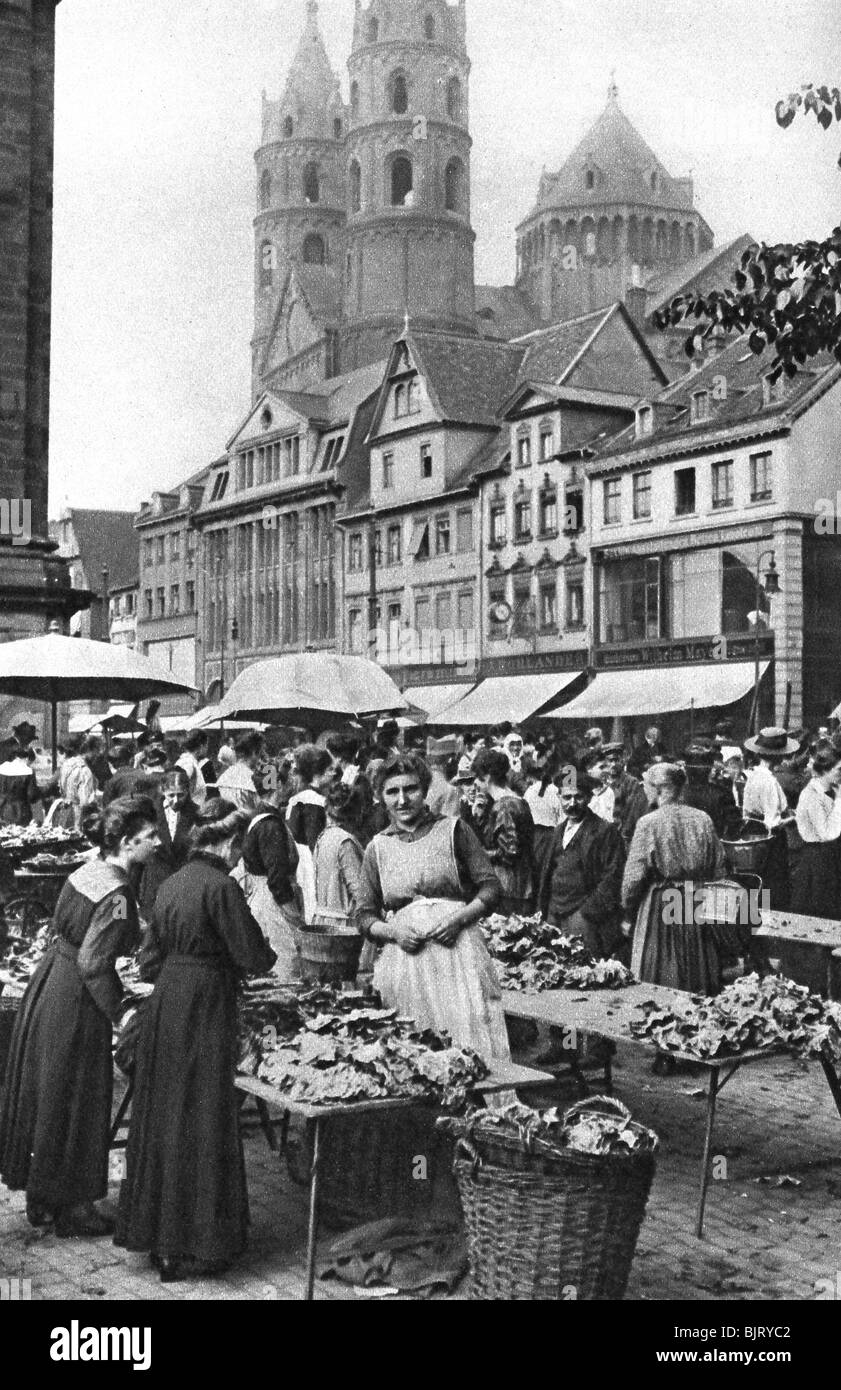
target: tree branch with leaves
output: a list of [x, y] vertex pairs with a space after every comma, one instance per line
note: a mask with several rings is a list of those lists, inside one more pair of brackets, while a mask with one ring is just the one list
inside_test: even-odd
[[[739, 269], [733, 275], [734, 289], [710, 291], [707, 295], [680, 295], [652, 317], [657, 328], [692, 324], [684, 349], [690, 358], [700, 352], [706, 339], [715, 331], [748, 333], [750, 349], [759, 357], [770, 345], [775, 351], [770, 374], [773, 381], [784, 373], [791, 378], [808, 360], [828, 351], [841, 363], [841, 226], [836, 226], [826, 240], [754, 246], [743, 253]], [[824, 131], [841, 119], [841, 93], [838, 88], [816, 87], [810, 83], [776, 104], [776, 120], [783, 129], [791, 125], [798, 113], [813, 113]]]

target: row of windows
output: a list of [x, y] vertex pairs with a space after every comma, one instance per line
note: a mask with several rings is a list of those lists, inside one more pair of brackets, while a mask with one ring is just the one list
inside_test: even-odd
[[[752, 503], [771, 501], [773, 496], [773, 459], [770, 451], [750, 456], [749, 463], [749, 496]], [[697, 509], [697, 470], [694, 466], [674, 470], [674, 516], [693, 515]], [[734, 461], [727, 460], [711, 464], [711, 489], [712, 507], [717, 510], [732, 507], [735, 499], [734, 484]], [[652, 470], [642, 470], [632, 475], [632, 515], [634, 520], [650, 519], [652, 515]], [[623, 485], [621, 476], [603, 480], [603, 525], [621, 524]]]
[[[396, 70], [390, 75], [386, 84], [386, 110], [392, 114], [403, 116], [409, 113], [411, 92], [408, 74], [401, 70]], [[445, 107], [447, 115], [453, 122], [461, 122], [463, 117], [463, 97], [461, 80], [456, 76], [451, 76], [448, 80], [445, 93]], [[361, 113], [361, 96], [358, 81], [351, 83], [351, 113], [354, 120], [358, 120]]]
[[110, 615], [112, 619], [123, 617], [131, 617], [135, 615], [136, 607], [136, 601], [134, 592], [129, 592], [110, 600]]
[[[376, 658], [386, 664], [409, 661], [434, 663], [474, 658], [478, 648], [473, 590], [442, 590], [432, 594], [418, 594], [414, 602], [414, 627], [408, 618], [405, 627], [403, 603], [397, 600], [375, 608], [375, 624], [377, 632]], [[347, 625], [348, 649], [352, 654], [360, 654], [365, 650], [368, 612], [359, 606], [348, 609]]]
[[[559, 516], [559, 495], [555, 488], [543, 488], [538, 495], [536, 516], [537, 522], [536, 538], [550, 538], [556, 536], [561, 528], [567, 534], [578, 534], [583, 528], [583, 494], [577, 489], [565, 489], [563, 516]], [[534, 507], [531, 492], [515, 493], [513, 505], [513, 538], [515, 542], [526, 542], [534, 538]], [[505, 499], [491, 502], [489, 517], [489, 536], [491, 548], [500, 548], [508, 542], [508, 504]]]
[[272, 444], [249, 450], [238, 456], [236, 468], [236, 490], [242, 491], [298, 475], [300, 471], [301, 449], [300, 436], [294, 435]]
[[[171, 562], [180, 562], [182, 548], [182, 532], [172, 532], [169, 536], [161, 535], [155, 538], [146, 538], [143, 543], [143, 566], [148, 568], [155, 564], [166, 563], [167, 559]], [[197, 542], [197, 533], [189, 529], [186, 533], [186, 555], [188, 564], [194, 564]]]
[[[692, 393], [690, 398], [688, 423], [690, 427], [710, 421], [714, 414], [713, 402], [718, 399], [727, 400], [725, 383], [723, 395], [717, 396], [715, 388], [702, 388]], [[772, 382], [769, 374], [763, 378], [763, 406], [767, 408], [781, 402], [785, 397], [786, 382], [783, 376]], [[636, 411], [636, 438], [651, 436], [654, 431], [654, 408], [649, 404], [642, 404]]]
[[[504, 640], [510, 637], [526, 639], [538, 633], [554, 633], [560, 629], [558, 582], [557, 575], [548, 572], [538, 576], [536, 596], [532, 590], [531, 579], [514, 580], [512, 601], [509, 605], [505, 580], [495, 581], [489, 586], [489, 622], [488, 635], [490, 640]], [[584, 626], [584, 580], [576, 576], [566, 578], [564, 589], [564, 625], [567, 630], [576, 630]]]
[[626, 220], [618, 215], [611, 219], [607, 217], [570, 219], [563, 223], [558, 217], [532, 230], [518, 242], [517, 251], [520, 268], [559, 258], [566, 247], [572, 247], [581, 255], [602, 260], [610, 260], [627, 253], [631, 260], [644, 263], [656, 258], [679, 260], [694, 258], [699, 247], [694, 225], [647, 218], [642, 219], [632, 216]]
[[[292, 115], [287, 114], [283, 122], [283, 133], [285, 138], [292, 138], [295, 133], [295, 122]], [[333, 138], [338, 141], [342, 139], [344, 134], [344, 123], [341, 117], [335, 117], [333, 121]]]
[[[473, 517], [472, 507], [456, 510], [454, 530], [452, 513], [444, 511], [434, 517], [415, 520], [407, 554], [414, 560], [422, 561], [455, 553], [470, 553], [474, 550]], [[404, 556], [404, 536], [402, 522], [374, 531], [373, 546], [375, 567], [392, 567], [401, 564]], [[371, 561], [366, 555], [365, 538], [362, 532], [350, 533], [348, 544], [348, 569], [350, 573], [361, 573]]]
[[167, 589], [162, 586], [155, 589], [148, 588], [144, 590], [144, 615], [147, 619], [177, 616], [183, 611], [189, 613], [195, 612], [195, 583], [189, 580], [185, 586], [186, 605], [182, 611], [181, 585], [172, 585], [169, 589], [169, 602], [167, 606]]
[[[394, 206], [407, 206], [406, 198], [413, 193], [414, 179], [413, 163], [408, 153], [404, 152], [390, 158], [386, 164], [386, 195]], [[445, 168], [443, 180], [443, 203], [446, 211], [464, 212], [466, 200], [465, 192], [466, 186], [464, 162], [457, 156], [450, 159]], [[320, 166], [315, 162], [308, 162], [303, 169], [301, 188], [304, 203], [308, 206], [318, 205], [323, 199], [324, 183]], [[359, 213], [362, 209], [362, 170], [358, 160], [352, 159], [348, 168], [349, 200], [351, 213]], [[271, 172], [265, 169], [260, 180], [260, 202], [262, 211], [272, 207], [274, 186]], [[314, 263], [324, 263], [324, 254], [320, 260], [315, 257], [316, 241], [310, 242], [310, 256], [306, 251], [308, 243], [304, 241], [305, 259]], [[288, 170], [284, 172], [282, 197], [285, 201], [289, 196]], [[317, 239], [324, 248], [323, 239]]]
[[[684, 550], [658, 556], [604, 562], [597, 575], [599, 600], [598, 641], [605, 644], [737, 634], [756, 631], [757, 591], [755, 573], [758, 551], [756, 543], [703, 550]], [[769, 597], [759, 590], [760, 624], [767, 624], [770, 606]]]
[[[367, 43], [372, 44], [379, 42], [380, 22], [376, 16], [372, 16], [368, 19], [365, 33]], [[423, 30], [425, 38], [429, 41], [434, 41], [436, 37], [436, 20], [432, 14], [428, 13], [424, 16]], [[401, 21], [401, 34], [403, 33], [402, 20]]]
[[[531, 433], [521, 433], [516, 440], [516, 461], [518, 467], [528, 467], [533, 460]], [[554, 437], [551, 425], [541, 428], [539, 436], [539, 459], [542, 463], [551, 461], [555, 453]]]

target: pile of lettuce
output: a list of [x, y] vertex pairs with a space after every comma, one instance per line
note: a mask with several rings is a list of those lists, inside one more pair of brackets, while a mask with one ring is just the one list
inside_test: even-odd
[[559, 929], [545, 922], [539, 913], [531, 917], [492, 915], [481, 922], [490, 953], [495, 960], [503, 989], [518, 992], [537, 992], [567, 988], [582, 990], [623, 988], [634, 983], [632, 973], [617, 960], [597, 960], [588, 950], [581, 939], [564, 936]]
[[268, 991], [244, 998], [240, 1006], [240, 1072], [256, 1076], [293, 1100], [310, 1104], [348, 1103], [396, 1098], [428, 1101], [444, 1109], [462, 1109], [474, 1084], [488, 1075], [488, 1068], [478, 1054], [452, 1046], [449, 1038], [431, 1031], [420, 1031], [412, 1021], [398, 1018], [396, 1011], [377, 1007], [367, 996], [342, 994], [324, 987], [299, 991]]
[[613, 1097], [596, 1096], [562, 1114], [555, 1108], [540, 1111], [518, 1103], [494, 1110], [471, 1109], [462, 1117], [445, 1117], [438, 1121], [438, 1128], [474, 1147], [480, 1158], [486, 1157], [482, 1149], [493, 1145], [494, 1139], [504, 1139], [524, 1149], [549, 1156], [568, 1150], [596, 1155], [656, 1152], [659, 1142], [656, 1134], [633, 1120], [625, 1106]]
[[841, 1060], [841, 1005], [810, 993], [807, 988], [783, 977], [771, 975], [761, 979], [755, 974], [740, 978], [715, 997], [690, 996], [673, 1009], [664, 1009], [652, 1001], [643, 1005], [645, 1019], [630, 1026], [635, 1036], [650, 1039], [664, 1052], [678, 1052], [701, 1058], [734, 1056], [754, 1050], [786, 1051], [802, 1057], [817, 1057], [826, 1052], [834, 1060]]

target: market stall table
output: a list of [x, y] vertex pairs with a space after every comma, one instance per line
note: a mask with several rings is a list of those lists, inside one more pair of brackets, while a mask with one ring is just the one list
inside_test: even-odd
[[[244, 1098], [250, 1096], [256, 1100], [262, 1125], [268, 1137], [271, 1131], [266, 1108], [271, 1105], [282, 1112], [282, 1131], [284, 1135], [290, 1116], [296, 1116], [313, 1123], [313, 1145], [310, 1171], [305, 1300], [311, 1302], [314, 1296], [316, 1248], [318, 1234], [321, 1139], [323, 1122], [333, 1118], [353, 1116], [362, 1117], [370, 1113], [418, 1107], [419, 1102], [405, 1097], [399, 1097], [348, 1103], [309, 1104], [292, 1100], [280, 1090], [254, 1077], [239, 1074], [234, 1084]], [[520, 1087], [551, 1083], [551, 1074], [511, 1064], [496, 1068], [474, 1088], [476, 1094], [487, 1095]]]
[[[637, 984], [618, 991], [587, 992], [564, 990], [528, 993], [503, 992], [503, 1005], [507, 1015], [550, 1024], [565, 1031], [586, 1034], [647, 1049], [656, 1053], [660, 1051], [650, 1039], [637, 1037], [631, 1030], [631, 1024], [642, 1022], [642, 1006], [651, 1003], [664, 1010], [679, 1009], [686, 1004], [687, 993], [649, 984]], [[668, 1051], [668, 1056], [702, 1068], [709, 1073], [706, 1120], [695, 1234], [702, 1237], [717, 1096], [743, 1065], [785, 1055], [778, 1049], [744, 1051], [737, 1055], [700, 1058], [690, 1053]], [[841, 1081], [830, 1056], [824, 1051], [820, 1059], [836, 1107], [841, 1115]], [[610, 1063], [605, 1066], [605, 1085], [611, 1086]]]
[[810, 947], [822, 952], [828, 1000], [834, 998], [834, 974], [833, 959], [841, 959], [841, 922], [787, 912], [769, 911], [762, 913], [762, 924], [753, 934], [754, 938]]

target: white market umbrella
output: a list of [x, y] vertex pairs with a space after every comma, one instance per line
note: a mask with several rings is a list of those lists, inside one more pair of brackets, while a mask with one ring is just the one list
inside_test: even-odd
[[408, 707], [397, 686], [382, 668], [365, 658], [324, 653], [301, 653], [261, 662], [249, 667], [239, 675], [219, 705], [221, 717], [307, 727], [326, 726], [332, 721], [356, 720], [364, 716], [405, 712]]
[[166, 676], [147, 658], [139, 655], [126, 646], [64, 636], [56, 632], [49, 632], [44, 635], [0, 644], [0, 694], [16, 695], [49, 703], [52, 710], [53, 759], [55, 764], [57, 729], [57, 704], [64, 701], [104, 698], [135, 702], [145, 697], [182, 693], [193, 693], [195, 688]]
[[217, 728], [224, 724], [228, 729], [244, 731], [251, 730], [261, 730], [265, 729], [265, 724], [252, 721], [236, 721], [225, 718], [220, 709], [220, 705], [216, 704], [205, 707], [187, 718], [182, 727], [188, 732]]

